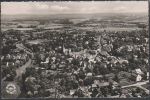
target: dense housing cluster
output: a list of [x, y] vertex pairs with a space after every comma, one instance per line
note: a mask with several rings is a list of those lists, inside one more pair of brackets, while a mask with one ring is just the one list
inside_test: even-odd
[[[116, 30], [114, 31], [105, 29], [103, 30], [97, 30], [95, 29], [91, 30], [86, 29], [72, 28], [73, 27], [88, 28], [87, 24], [90, 24], [95, 22], [94, 20], [90, 20], [86, 22], [82, 23], [75, 24], [67, 19], [65, 20], [60, 19], [55, 22], [55, 25], [51, 28], [47, 28], [41, 25], [49, 24], [49, 23], [42, 21], [37, 25], [29, 25], [28, 27], [24, 27], [19, 24], [16, 29], [12, 29], [5, 31], [3, 31], [2, 36], [2, 55], [1, 59], [2, 63], [2, 81], [8, 81], [10, 82], [15, 81], [19, 84], [21, 91], [20, 97], [44, 97], [61, 98], [84, 97], [110, 97], [114, 98], [125, 97], [144, 97], [149, 95], [148, 87], [149, 71], [148, 73], [149, 65], [148, 59], [149, 55], [149, 37], [147, 28], [144, 26], [139, 28], [135, 30]], [[128, 23], [120, 22], [110, 22], [114, 25], [119, 25], [128, 26]], [[109, 27], [107, 21], [101, 25]], [[138, 27], [136, 22], [133, 26]], [[91, 26], [95, 28], [96, 26], [88, 25]], [[30, 30], [27, 28], [34, 28]]]

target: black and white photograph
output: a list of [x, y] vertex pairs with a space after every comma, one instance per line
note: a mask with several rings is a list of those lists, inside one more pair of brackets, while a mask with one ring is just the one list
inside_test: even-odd
[[3, 99], [17, 99], [22, 98], [26, 99], [47, 98], [144, 98], [149, 97], [149, 90], [150, 86], [149, 81], [149, 12], [148, 1], [44, 1], [30, 1], [28, 2], [1, 2], [1, 57], [0, 55], [1, 63], [1, 93]]

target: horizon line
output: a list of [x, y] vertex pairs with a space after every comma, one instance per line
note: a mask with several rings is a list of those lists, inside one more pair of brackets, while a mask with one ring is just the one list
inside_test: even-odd
[[57, 13], [51, 14], [53, 13], [49, 14], [2, 14], [1, 12], [1, 16], [6, 15], [11, 15], [9, 16], [13, 15], [11, 16], [16, 15], [64, 15], [67, 14], [65, 15], [69, 14], [72, 15], [70, 14], [74, 15], [72, 14], [107, 14], [111, 13], [112, 15], [112, 13], [117, 14], [124, 14], [122, 13], [131, 14], [136, 14], [141, 13], [150, 14], [147, 12], [101, 12], [97, 13]]

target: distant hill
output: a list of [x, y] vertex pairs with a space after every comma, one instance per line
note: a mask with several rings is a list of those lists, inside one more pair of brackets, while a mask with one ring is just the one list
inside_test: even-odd
[[100, 18], [116, 18], [121, 20], [122, 19], [123, 19], [128, 16], [129, 18], [132, 17], [131, 19], [136, 18], [134, 17], [138, 18], [136, 17], [143, 19], [141, 20], [148, 19], [148, 14], [144, 13], [145, 14], [141, 13], [120, 13], [122, 14], [118, 13], [96, 13], [94, 14], [63, 14], [47, 15], [1, 15], [1, 20], [3, 21], [7, 20], [5, 21], [14, 20], [43, 20], [58, 19], [67, 19], [65, 18], [74, 19], [78, 19], [83, 18], [81, 19], [86, 18], [91, 19], [91, 18], [95, 19]]

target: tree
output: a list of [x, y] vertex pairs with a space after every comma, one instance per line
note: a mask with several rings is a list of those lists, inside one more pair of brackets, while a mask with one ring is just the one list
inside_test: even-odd
[[115, 74], [114, 80], [117, 82], [119, 82], [119, 78], [117, 74]]
[[9, 81], [13, 81], [16, 75], [16, 71], [14, 69], [9, 71], [12, 71], [8, 73], [10, 74], [7, 74], [8, 76], [6, 80]]
[[146, 28], [146, 25], [145, 24], [138, 24], [138, 28], [144, 28], [142, 29]]
[[103, 96], [106, 97], [107, 97], [108, 93], [108, 88], [106, 87], [101, 87], [100, 89], [102, 93]]
[[22, 25], [18, 25], [17, 28], [23, 28], [23, 26]]

